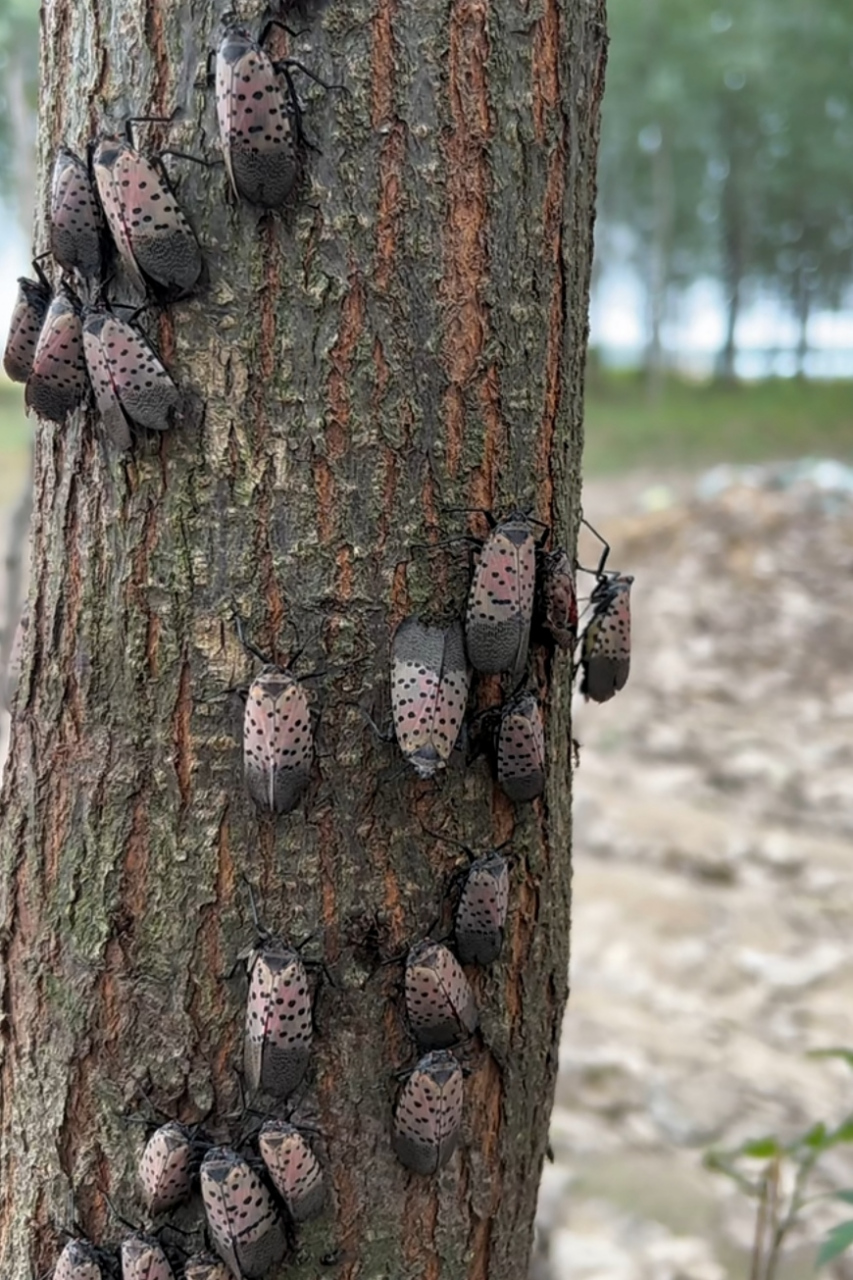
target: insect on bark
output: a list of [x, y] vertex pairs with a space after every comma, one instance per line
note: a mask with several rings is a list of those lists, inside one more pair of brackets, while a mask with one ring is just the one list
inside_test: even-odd
[[575, 576], [568, 552], [559, 547], [549, 552], [541, 552], [539, 560], [538, 599], [537, 613], [540, 627], [560, 648], [572, 651], [576, 645], [578, 629], [578, 612]]
[[174, 1280], [174, 1271], [162, 1246], [155, 1237], [139, 1233], [133, 1233], [121, 1242], [121, 1258], [122, 1280]]
[[51, 299], [51, 290], [49, 282], [36, 261], [34, 267], [38, 278], [34, 281], [25, 277], [18, 278], [18, 295], [13, 312], [3, 358], [3, 366], [7, 375], [12, 381], [23, 383], [29, 378], [38, 341]]
[[84, 401], [87, 393], [88, 380], [83, 353], [82, 329], [79, 304], [64, 286], [54, 297], [47, 311], [35, 351], [31, 370], [26, 386], [25, 398], [27, 405], [41, 417], [60, 424], [64, 422], [67, 416]]
[[116, 134], [102, 136], [95, 145], [92, 160], [93, 173], [108, 226], [122, 262], [129, 276], [143, 294], [150, 290], [161, 301], [187, 296], [196, 287], [202, 274], [203, 260], [197, 238], [177, 200], [161, 163], [157, 165], [134, 148], [130, 120], [123, 136]]
[[457, 959], [444, 944], [424, 941], [411, 948], [406, 959], [404, 981], [406, 1010], [413, 1036], [422, 1049], [448, 1048], [471, 1035], [477, 1028], [479, 1018], [474, 994]]
[[160, 1214], [189, 1198], [195, 1174], [198, 1168], [198, 1149], [191, 1130], [178, 1122], [170, 1121], [156, 1129], [146, 1144], [139, 1162], [139, 1177], [146, 1206], [152, 1215]]
[[277, 814], [288, 814], [295, 808], [309, 783], [313, 759], [314, 737], [309, 703], [304, 687], [289, 669], [277, 666], [244, 638], [241, 619], [234, 613], [238, 636], [246, 650], [265, 664], [249, 687], [244, 714], [243, 750], [244, 775], [248, 792], [259, 807]]
[[498, 522], [487, 512], [487, 518], [493, 526], [481, 549], [469, 593], [466, 621], [467, 654], [475, 669], [483, 673], [511, 672], [516, 679], [521, 678], [526, 668], [535, 593], [537, 540], [533, 531], [534, 520], [525, 512], [516, 509]]
[[326, 1192], [323, 1170], [311, 1146], [297, 1127], [283, 1120], [266, 1120], [260, 1131], [258, 1142], [260, 1153], [274, 1186], [284, 1201], [294, 1221], [299, 1224], [320, 1213], [324, 1204]]
[[497, 851], [493, 851], [473, 861], [467, 872], [456, 910], [454, 932], [459, 959], [464, 964], [490, 965], [498, 958], [503, 945], [509, 898], [509, 860]]
[[105, 309], [85, 308], [83, 315], [83, 346], [89, 377], [93, 387], [98, 410], [107, 436], [118, 450], [130, 448], [132, 428], [162, 431], [171, 427], [181, 402], [180, 392], [156, 354], [137, 330]]
[[77, 272], [84, 280], [98, 282], [103, 274], [104, 219], [87, 163], [63, 145], [57, 152], [53, 171], [49, 225], [51, 250], [55, 259], [66, 272]]
[[299, 174], [300, 108], [285, 65], [279, 68], [245, 26], [232, 26], [227, 29], [217, 51], [215, 76], [217, 112], [222, 150], [229, 178], [236, 196], [263, 208], [272, 209], [281, 207], [290, 195]]
[[455, 746], [462, 726], [469, 691], [470, 671], [466, 658], [462, 625], [458, 620], [445, 628], [427, 625], [414, 615], [405, 619], [397, 628], [392, 643], [391, 697], [394, 728], [401, 751], [420, 778], [429, 778], [446, 765]]
[[211, 1254], [205, 1253], [199, 1253], [188, 1258], [184, 1265], [184, 1280], [232, 1280], [231, 1272], [226, 1264]]
[[452, 1053], [439, 1050], [427, 1054], [419, 1060], [400, 1093], [395, 1110], [392, 1142], [395, 1153], [403, 1165], [418, 1174], [429, 1175], [437, 1172], [447, 1164], [462, 1140], [463, 1071]]
[[67, 1242], [60, 1254], [53, 1272], [53, 1280], [102, 1280], [104, 1269], [101, 1264], [101, 1251], [87, 1240], [75, 1237]]
[[313, 1036], [313, 1014], [311, 990], [306, 966], [298, 953], [278, 939], [268, 937], [251, 952], [248, 962], [249, 980], [244, 1039], [244, 1069], [248, 1087], [253, 1092], [261, 1090], [277, 1098], [288, 1097], [301, 1083], [309, 1062]]
[[275, 1207], [270, 1193], [246, 1161], [230, 1148], [214, 1147], [206, 1154], [201, 1167], [201, 1188], [206, 1217], [215, 1249], [237, 1279], [256, 1280], [282, 1260], [287, 1252], [287, 1239], [284, 1225]]
[[535, 694], [523, 691], [501, 706], [497, 748], [497, 774], [498, 782], [505, 794], [515, 803], [529, 802], [543, 793], [545, 781], [545, 753], [544, 730], [539, 702]]
[[587, 698], [599, 703], [608, 701], [625, 686], [630, 672], [631, 632], [630, 593], [634, 578], [630, 575], [601, 573], [590, 597], [592, 615], [582, 637], [581, 660], [583, 670], [581, 692]]

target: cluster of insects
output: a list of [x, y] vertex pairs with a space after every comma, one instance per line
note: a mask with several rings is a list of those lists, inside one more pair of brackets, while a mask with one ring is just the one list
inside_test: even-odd
[[[204, 285], [203, 251], [162, 164], [137, 148], [131, 119], [122, 132], [102, 134], [82, 158], [63, 146], [54, 158], [47, 251], [34, 261], [36, 279], [22, 279], [4, 356], [6, 373], [26, 386], [26, 403], [38, 416], [60, 424], [93, 397], [105, 436], [120, 452], [130, 448], [135, 433], [175, 426], [185, 406], [181, 391], [135, 322], [138, 311], [187, 298]], [[392, 638], [390, 688], [394, 739], [418, 778], [430, 780], [472, 745], [491, 754], [499, 788], [516, 805], [534, 801], [545, 788], [545, 737], [540, 698], [528, 675], [530, 643], [538, 637], [570, 653], [582, 673], [581, 692], [596, 702], [606, 702], [627, 683], [630, 660], [630, 577], [606, 569], [607, 545], [595, 570], [588, 620], [580, 637], [575, 566], [564, 549], [544, 550], [548, 533], [529, 514], [517, 509], [490, 523], [473, 575], [464, 619], [435, 624], [413, 615], [402, 620]], [[182, 1260], [186, 1280], [254, 1280], [290, 1254], [298, 1225], [322, 1211], [327, 1196], [323, 1166], [308, 1132], [288, 1119], [267, 1115], [254, 1136], [257, 1152], [216, 1144], [201, 1130], [171, 1120], [154, 1131], [142, 1154], [138, 1175], [149, 1215], [168, 1213], [199, 1189], [214, 1251]], [[424, 939], [408, 949], [403, 984], [408, 1025], [420, 1056], [398, 1091], [390, 1141], [400, 1163], [418, 1175], [434, 1175], [448, 1163], [462, 1136], [463, 1068], [455, 1051], [476, 1033], [480, 1015], [464, 966], [493, 964], [502, 951], [509, 902], [511, 854], [494, 849], [470, 861], [454, 912], [454, 950], [444, 941]], [[215, 57], [216, 109], [224, 164], [234, 196], [264, 210], [281, 209], [299, 181], [305, 143], [293, 72], [313, 73], [292, 59], [276, 61], [246, 27], [231, 25], [224, 32]], [[249, 959], [243, 1066], [247, 1091], [286, 1105], [300, 1089], [309, 1066], [314, 1032], [312, 981], [299, 950], [260, 930]], [[246, 694], [242, 762], [247, 791], [260, 809], [278, 816], [293, 812], [306, 793], [315, 759], [311, 704], [299, 678], [250, 649], [264, 664]], [[77, 1237], [68, 1241], [55, 1267], [55, 1280], [94, 1280], [121, 1271], [124, 1280], [173, 1280], [174, 1260], [155, 1232], [135, 1231], [114, 1251]], [[473, 672], [507, 678], [508, 694], [500, 706], [468, 717]], [[142, 308], [103, 300], [118, 268], [124, 281], [146, 301]], [[60, 280], [54, 289], [40, 263], [52, 256]]]
[[[64, 146], [57, 151], [53, 171], [49, 217], [49, 250], [34, 260], [36, 279], [21, 278], [4, 355], [4, 368], [11, 380], [24, 383], [26, 404], [40, 417], [60, 424], [93, 397], [106, 439], [120, 452], [130, 448], [134, 431], [164, 431], [181, 419], [185, 400], [169, 373], [134, 321], [150, 300], [159, 306], [189, 297], [205, 282], [205, 264], [199, 241], [172, 187], [161, 158], [147, 157], [135, 144], [133, 127], [150, 119], [128, 120], [122, 133], [105, 133], [89, 146], [85, 160]], [[292, 58], [274, 61], [263, 45], [270, 23], [257, 40], [245, 26], [227, 26], [216, 53], [215, 92], [222, 155], [234, 196], [267, 211], [283, 207], [299, 179], [304, 151], [301, 108], [293, 81], [293, 68], [313, 74]], [[126, 282], [147, 301], [142, 307], [103, 300], [118, 264]], [[59, 271], [59, 283], [54, 290], [40, 263], [51, 256]]]

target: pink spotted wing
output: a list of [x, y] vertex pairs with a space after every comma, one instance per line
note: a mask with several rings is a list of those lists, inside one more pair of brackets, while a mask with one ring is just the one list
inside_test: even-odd
[[103, 1274], [95, 1247], [88, 1240], [73, 1238], [66, 1243], [59, 1256], [53, 1272], [53, 1280], [102, 1280]]
[[298, 953], [276, 940], [270, 940], [252, 953], [244, 1038], [244, 1068], [248, 1085], [252, 1091], [262, 1090], [275, 1097], [287, 1097], [300, 1084], [308, 1065], [313, 1035], [312, 997], [306, 968]]
[[601, 576], [591, 595], [593, 615], [583, 635], [582, 650], [583, 675], [581, 689], [586, 698], [601, 703], [607, 701], [626, 685], [630, 669], [631, 635], [630, 593], [634, 579], [632, 575]]
[[486, 966], [496, 960], [502, 949], [509, 897], [509, 865], [507, 859], [494, 851], [471, 864], [462, 889], [455, 917], [455, 937], [459, 958], [463, 964], [475, 963]]
[[296, 1127], [282, 1120], [266, 1120], [262, 1126], [258, 1139], [260, 1152], [274, 1186], [286, 1204], [295, 1222], [303, 1222], [320, 1213], [325, 1199], [325, 1186], [322, 1168], [312, 1148], [303, 1134]]
[[427, 778], [446, 765], [456, 743], [462, 726], [469, 688], [470, 674], [465, 654], [463, 630], [458, 620], [446, 628], [427, 625], [413, 614], [397, 626], [392, 645], [391, 698], [395, 731], [402, 753], [421, 777]]
[[287, 1241], [283, 1224], [276, 1210], [269, 1192], [246, 1161], [231, 1149], [216, 1146], [206, 1154], [201, 1167], [201, 1185], [204, 1207], [214, 1247], [234, 1276], [253, 1280], [260, 1277], [283, 1258], [287, 1250]]
[[550, 552], [542, 554], [540, 562], [540, 599], [539, 608], [540, 624], [555, 643], [564, 650], [573, 650], [577, 641], [578, 625], [578, 612], [575, 577], [569, 556], [564, 549], [559, 547]]
[[122, 1280], [175, 1280], [172, 1267], [159, 1241], [154, 1237], [138, 1233], [134, 1233], [123, 1240], [121, 1246]]
[[483, 545], [470, 588], [466, 621], [466, 638], [468, 655], [473, 666], [483, 673], [512, 672], [516, 678], [522, 676], [526, 666], [533, 609], [536, 577], [536, 544], [530, 520], [523, 512], [515, 511], [494, 527]]
[[141, 291], [146, 292], [146, 283], [171, 298], [189, 294], [200, 279], [203, 264], [200, 247], [193, 231], [162, 171], [119, 136], [107, 136], [100, 139], [94, 154], [93, 167], [96, 183], [109, 228], [126, 270]]
[[27, 383], [25, 397], [27, 405], [43, 418], [60, 423], [84, 401], [87, 392], [88, 380], [83, 354], [82, 331], [79, 307], [66, 292], [61, 291], [53, 299], [46, 314], [34, 355], [32, 367]]
[[298, 161], [289, 92], [284, 86], [269, 57], [245, 27], [231, 27], [225, 34], [217, 52], [216, 65], [216, 102], [221, 143], [226, 166], [235, 194], [253, 204], [267, 208], [280, 208], [290, 193], [298, 175]]
[[507, 796], [516, 803], [531, 801], [543, 792], [545, 779], [545, 753], [544, 730], [538, 699], [532, 693], [521, 693], [502, 707], [497, 752], [497, 775], [499, 784]]
[[473, 1033], [478, 1024], [478, 1013], [473, 992], [461, 967], [452, 952], [443, 944], [425, 941], [412, 948], [406, 959], [404, 983], [406, 1008], [412, 1033], [422, 1049], [446, 1048]]
[[139, 1177], [145, 1202], [150, 1213], [156, 1215], [173, 1207], [189, 1197], [191, 1193], [194, 1168], [192, 1137], [186, 1127], [176, 1122], [169, 1122], [159, 1127], [151, 1136], [140, 1158]]
[[244, 773], [248, 791], [259, 807], [280, 814], [289, 813], [296, 807], [310, 779], [313, 755], [313, 731], [308, 700], [303, 686], [287, 671], [268, 665], [252, 683], [248, 693], [244, 718]]
[[160, 431], [168, 429], [180, 404], [180, 393], [159, 359], [139, 332], [110, 312], [89, 310], [85, 314], [83, 330], [84, 349], [98, 408], [108, 434], [118, 448], [127, 448], [130, 442], [129, 425]]
[[52, 181], [50, 218], [49, 222], [51, 250], [57, 262], [68, 272], [77, 271], [83, 279], [99, 281], [102, 275], [104, 222], [101, 208], [95, 193], [87, 164], [66, 147], [60, 147], [55, 160]]
[[463, 1079], [462, 1070], [453, 1055], [446, 1051], [434, 1051], [421, 1058], [400, 1093], [394, 1114], [393, 1145], [398, 1160], [414, 1172], [424, 1175], [434, 1174], [447, 1164], [460, 1142], [462, 1133]]
[[30, 375], [39, 337], [50, 302], [50, 291], [46, 283], [22, 277], [18, 279], [19, 291], [13, 312], [2, 364], [7, 375], [13, 382], [25, 383]]

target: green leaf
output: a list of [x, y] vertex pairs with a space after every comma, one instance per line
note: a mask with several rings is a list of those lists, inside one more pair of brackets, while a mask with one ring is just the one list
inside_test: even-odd
[[767, 1137], [746, 1142], [741, 1146], [739, 1154], [752, 1159], [770, 1159], [783, 1154], [784, 1149], [775, 1137]]
[[829, 1135], [829, 1140], [832, 1145], [853, 1142], [853, 1116], [844, 1121], [833, 1131]]
[[831, 1144], [831, 1134], [828, 1140], [826, 1125], [822, 1122], [819, 1122], [803, 1135], [795, 1145], [808, 1147], [814, 1149], [821, 1149]]
[[815, 1267], [819, 1268], [838, 1256], [853, 1244], [853, 1219], [836, 1226], [829, 1231], [821, 1247], [817, 1257]]
[[853, 1204], [853, 1189], [843, 1190], [833, 1193], [833, 1198], [849, 1204]]
[[809, 1051], [807, 1056], [813, 1058], [837, 1058], [847, 1063], [853, 1069], [853, 1050], [840, 1048], [817, 1049]]

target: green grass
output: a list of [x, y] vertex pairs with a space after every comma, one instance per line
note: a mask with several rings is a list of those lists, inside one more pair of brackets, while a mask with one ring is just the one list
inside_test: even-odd
[[7, 382], [0, 374], [0, 504], [4, 505], [16, 501], [25, 485], [30, 463], [30, 445], [35, 421], [28, 421], [24, 413], [23, 387]]
[[853, 461], [853, 381], [811, 383], [797, 379], [775, 379], [749, 384], [712, 382], [703, 385], [667, 378], [658, 401], [650, 399], [642, 373], [617, 374], [590, 368], [587, 378], [584, 463], [586, 474], [595, 475], [651, 467], [674, 470], [693, 470], [720, 462], [738, 463], [776, 460], [818, 455]]

